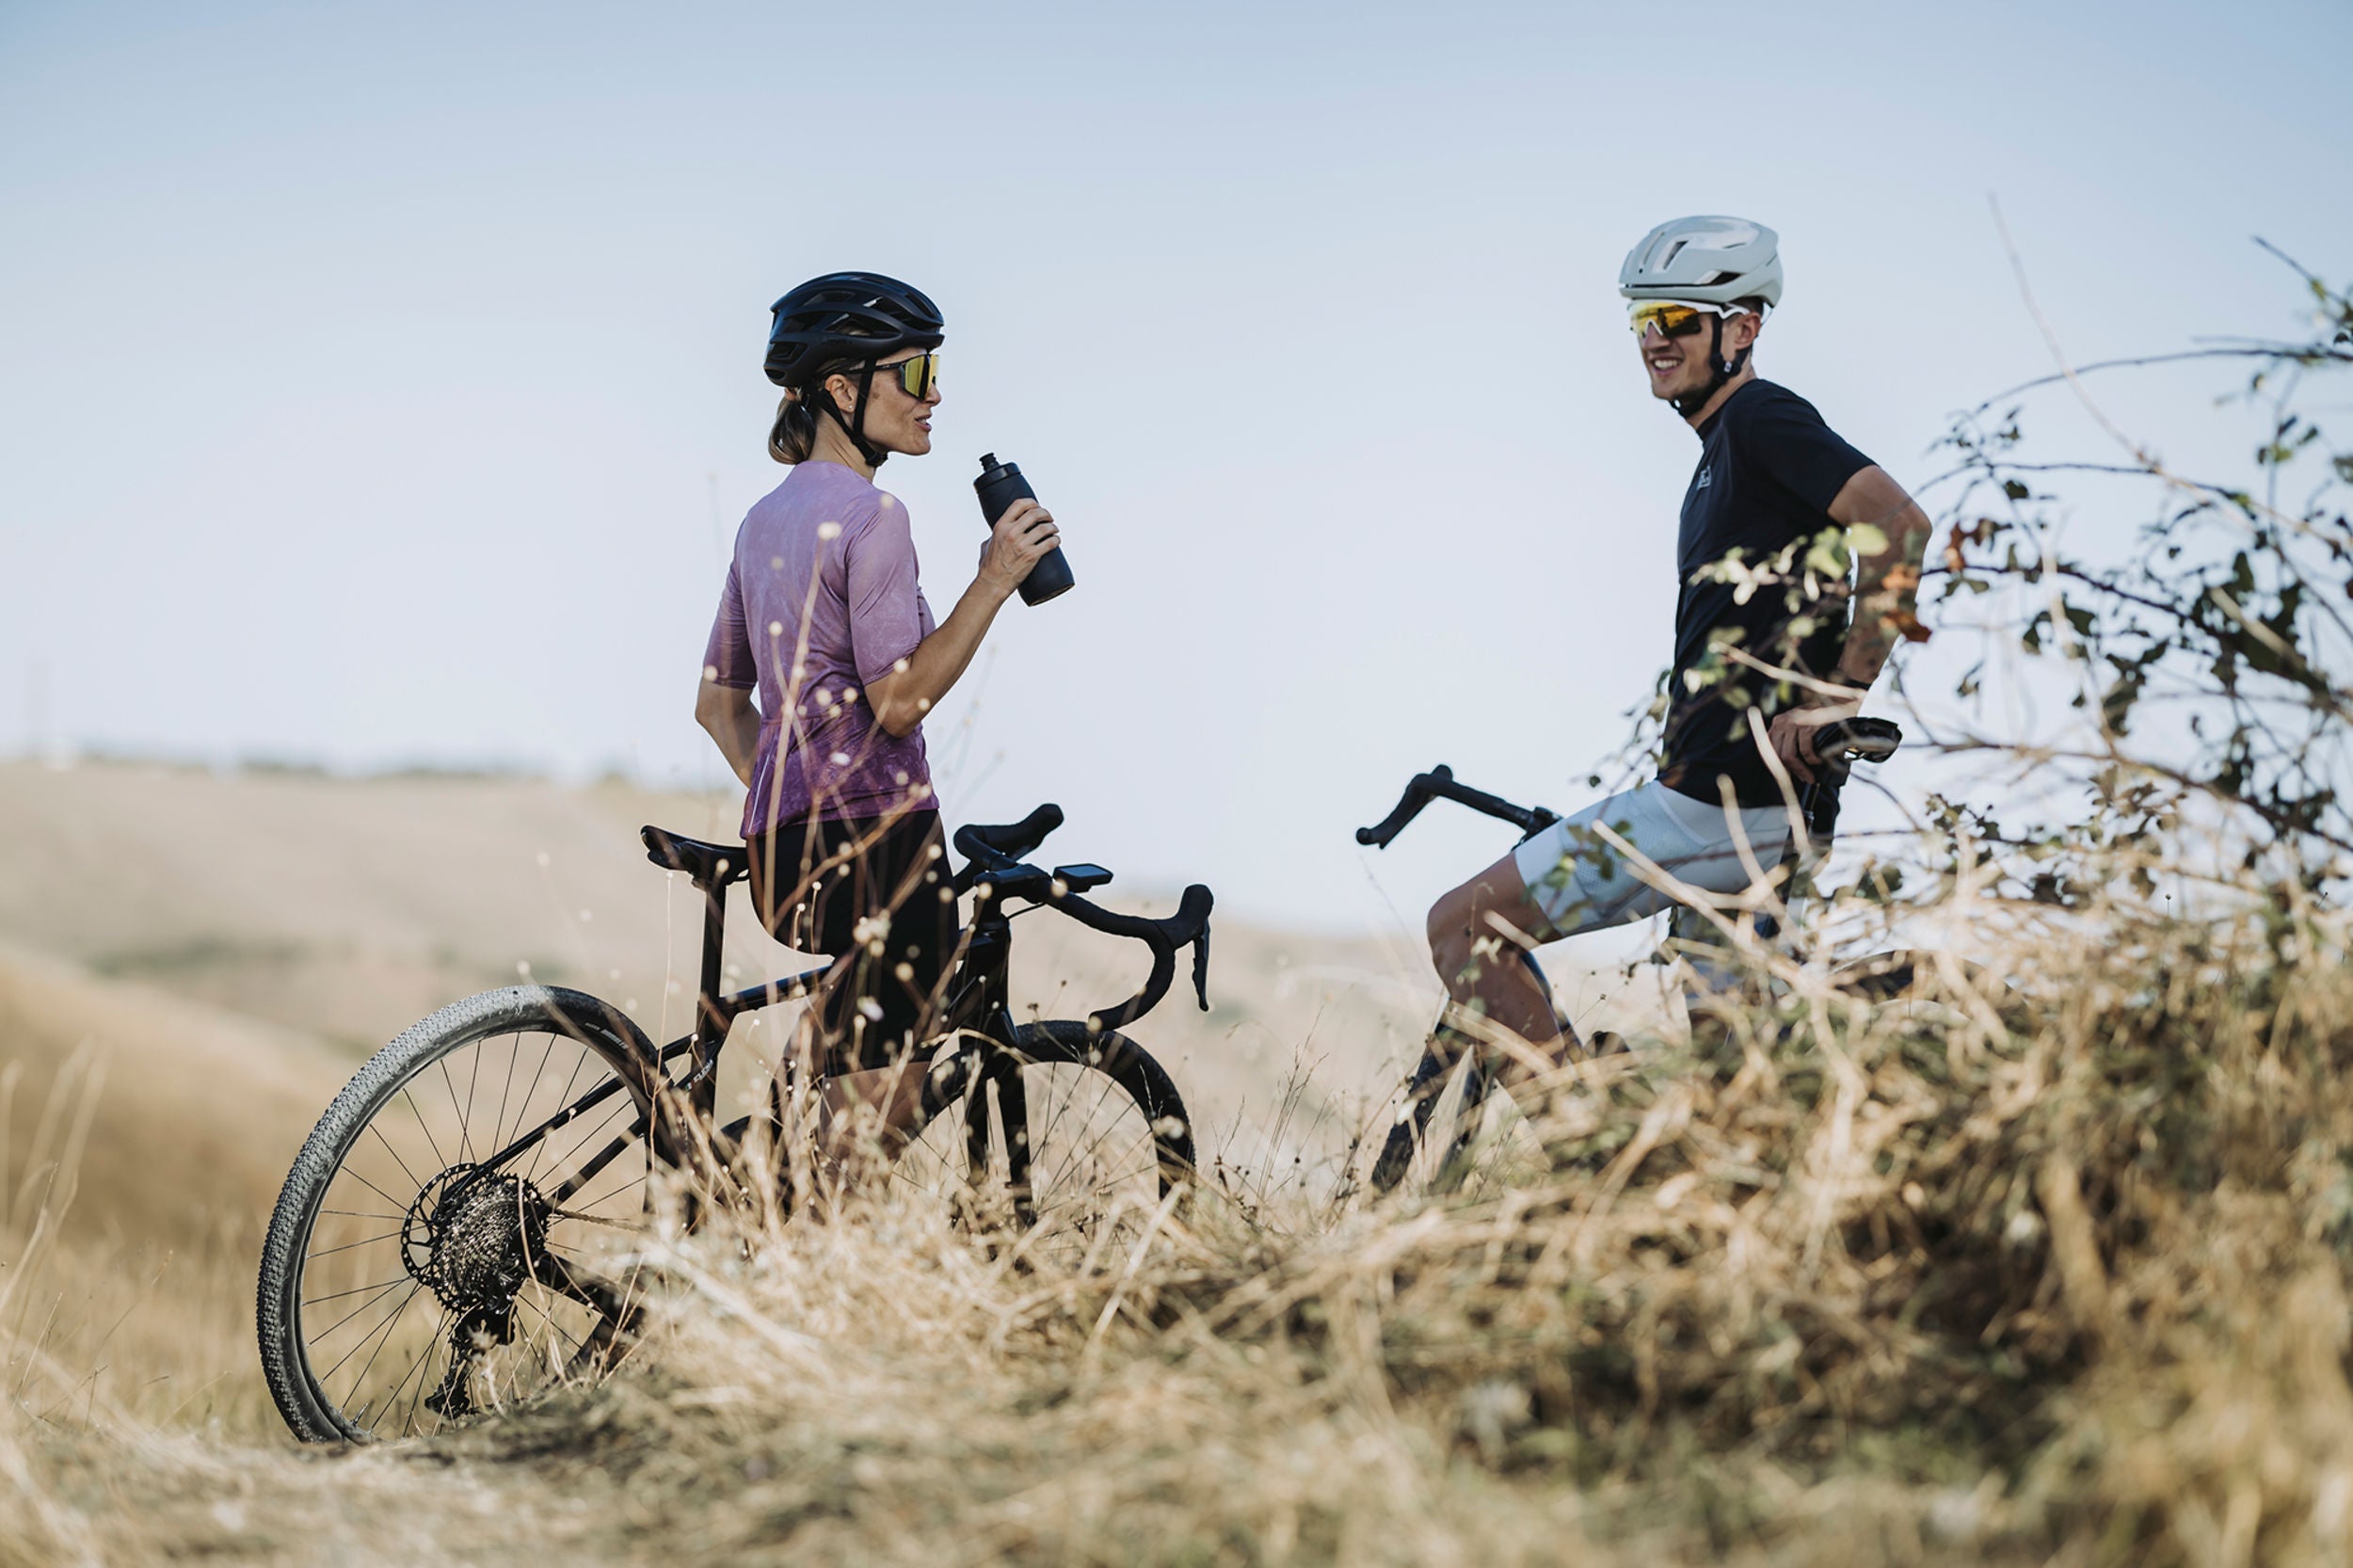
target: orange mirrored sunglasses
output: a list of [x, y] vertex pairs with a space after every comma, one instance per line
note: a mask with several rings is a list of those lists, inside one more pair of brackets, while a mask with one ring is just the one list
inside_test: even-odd
[[910, 396], [919, 400], [926, 398], [938, 382], [938, 352], [933, 349], [904, 360], [879, 365], [879, 369], [892, 373], [902, 388]]
[[1648, 327], [1657, 326], [1663, 336], [1673, 338], [1696, 334], [1708, 317], [1735, 313], [1727, 309], [1664, 300], [1645, 300], [1633, 303], [1629, 310], [1630, 329], [1640, 338]]

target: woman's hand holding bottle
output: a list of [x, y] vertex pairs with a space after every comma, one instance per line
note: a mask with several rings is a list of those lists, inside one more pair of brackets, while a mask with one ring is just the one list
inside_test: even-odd
[[1059, 545], [1059, 530], [1051, 516], [1036, 500], [1024, 498], [1014, 503], [994, 523], [989, 540], [984, 544], [977, 581], [1000, 602], [1014, 594], [1041, 559]]

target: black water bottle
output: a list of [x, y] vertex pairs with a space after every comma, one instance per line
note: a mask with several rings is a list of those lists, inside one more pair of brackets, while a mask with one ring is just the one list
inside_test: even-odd
[[[1000, 462], [993, 453], [981, 456], [982, 473], [973, 483], [985, 521], [992, 529], [1009, 507], [1021, 499], [1036, 499], [1033, 491], [1015, 463]], [[1035, 563], [1031, 572], [1017, 587], [1021, 598], [1028, 605], [1040, 605], [1075, 586], [1075, 578], [1059, 544]]]

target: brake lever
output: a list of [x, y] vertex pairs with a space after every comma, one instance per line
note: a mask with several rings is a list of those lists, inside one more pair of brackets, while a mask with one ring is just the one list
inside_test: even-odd
[[1210, 1006], [1207, 992], [1207, 980], [1209, 963], [1209, 942], [1210, 929], [1209, 923], [1205, 920], [1194, 941], [1193, 979], [1201, 1011], [1210, 1011]]

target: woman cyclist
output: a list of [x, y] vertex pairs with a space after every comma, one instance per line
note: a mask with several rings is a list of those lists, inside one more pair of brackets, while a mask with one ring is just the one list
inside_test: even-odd
[[847, 272], [812, 279], [776, 301], [764, 368], [784, 394], [769, 437], [769, 454], [791, 472], [743, 520], [707, 649], [696, 714], [749, 792], [744, 820], [754, 903], [767, 929], [793, 946], [831, 956], [819, 1039], [830, 1155], [846, 1152], [848, 1107], [875, 1107], [887, 1143], [916, 1120], [923, 1075], [898, 1070], [922, 1038], [954, 951], [959, 925], [920, 726], [966, 669], [1001, 605], [1059, 537], [1052, 518], [1033, 501], [1017, 502], [996, 523], [975, 577], [945, 621], [936, 624], [922, 591], [906, 509], [873, 481], [888, 456], [929, 453], [944, 323], [923, 293], [880, 274]]

